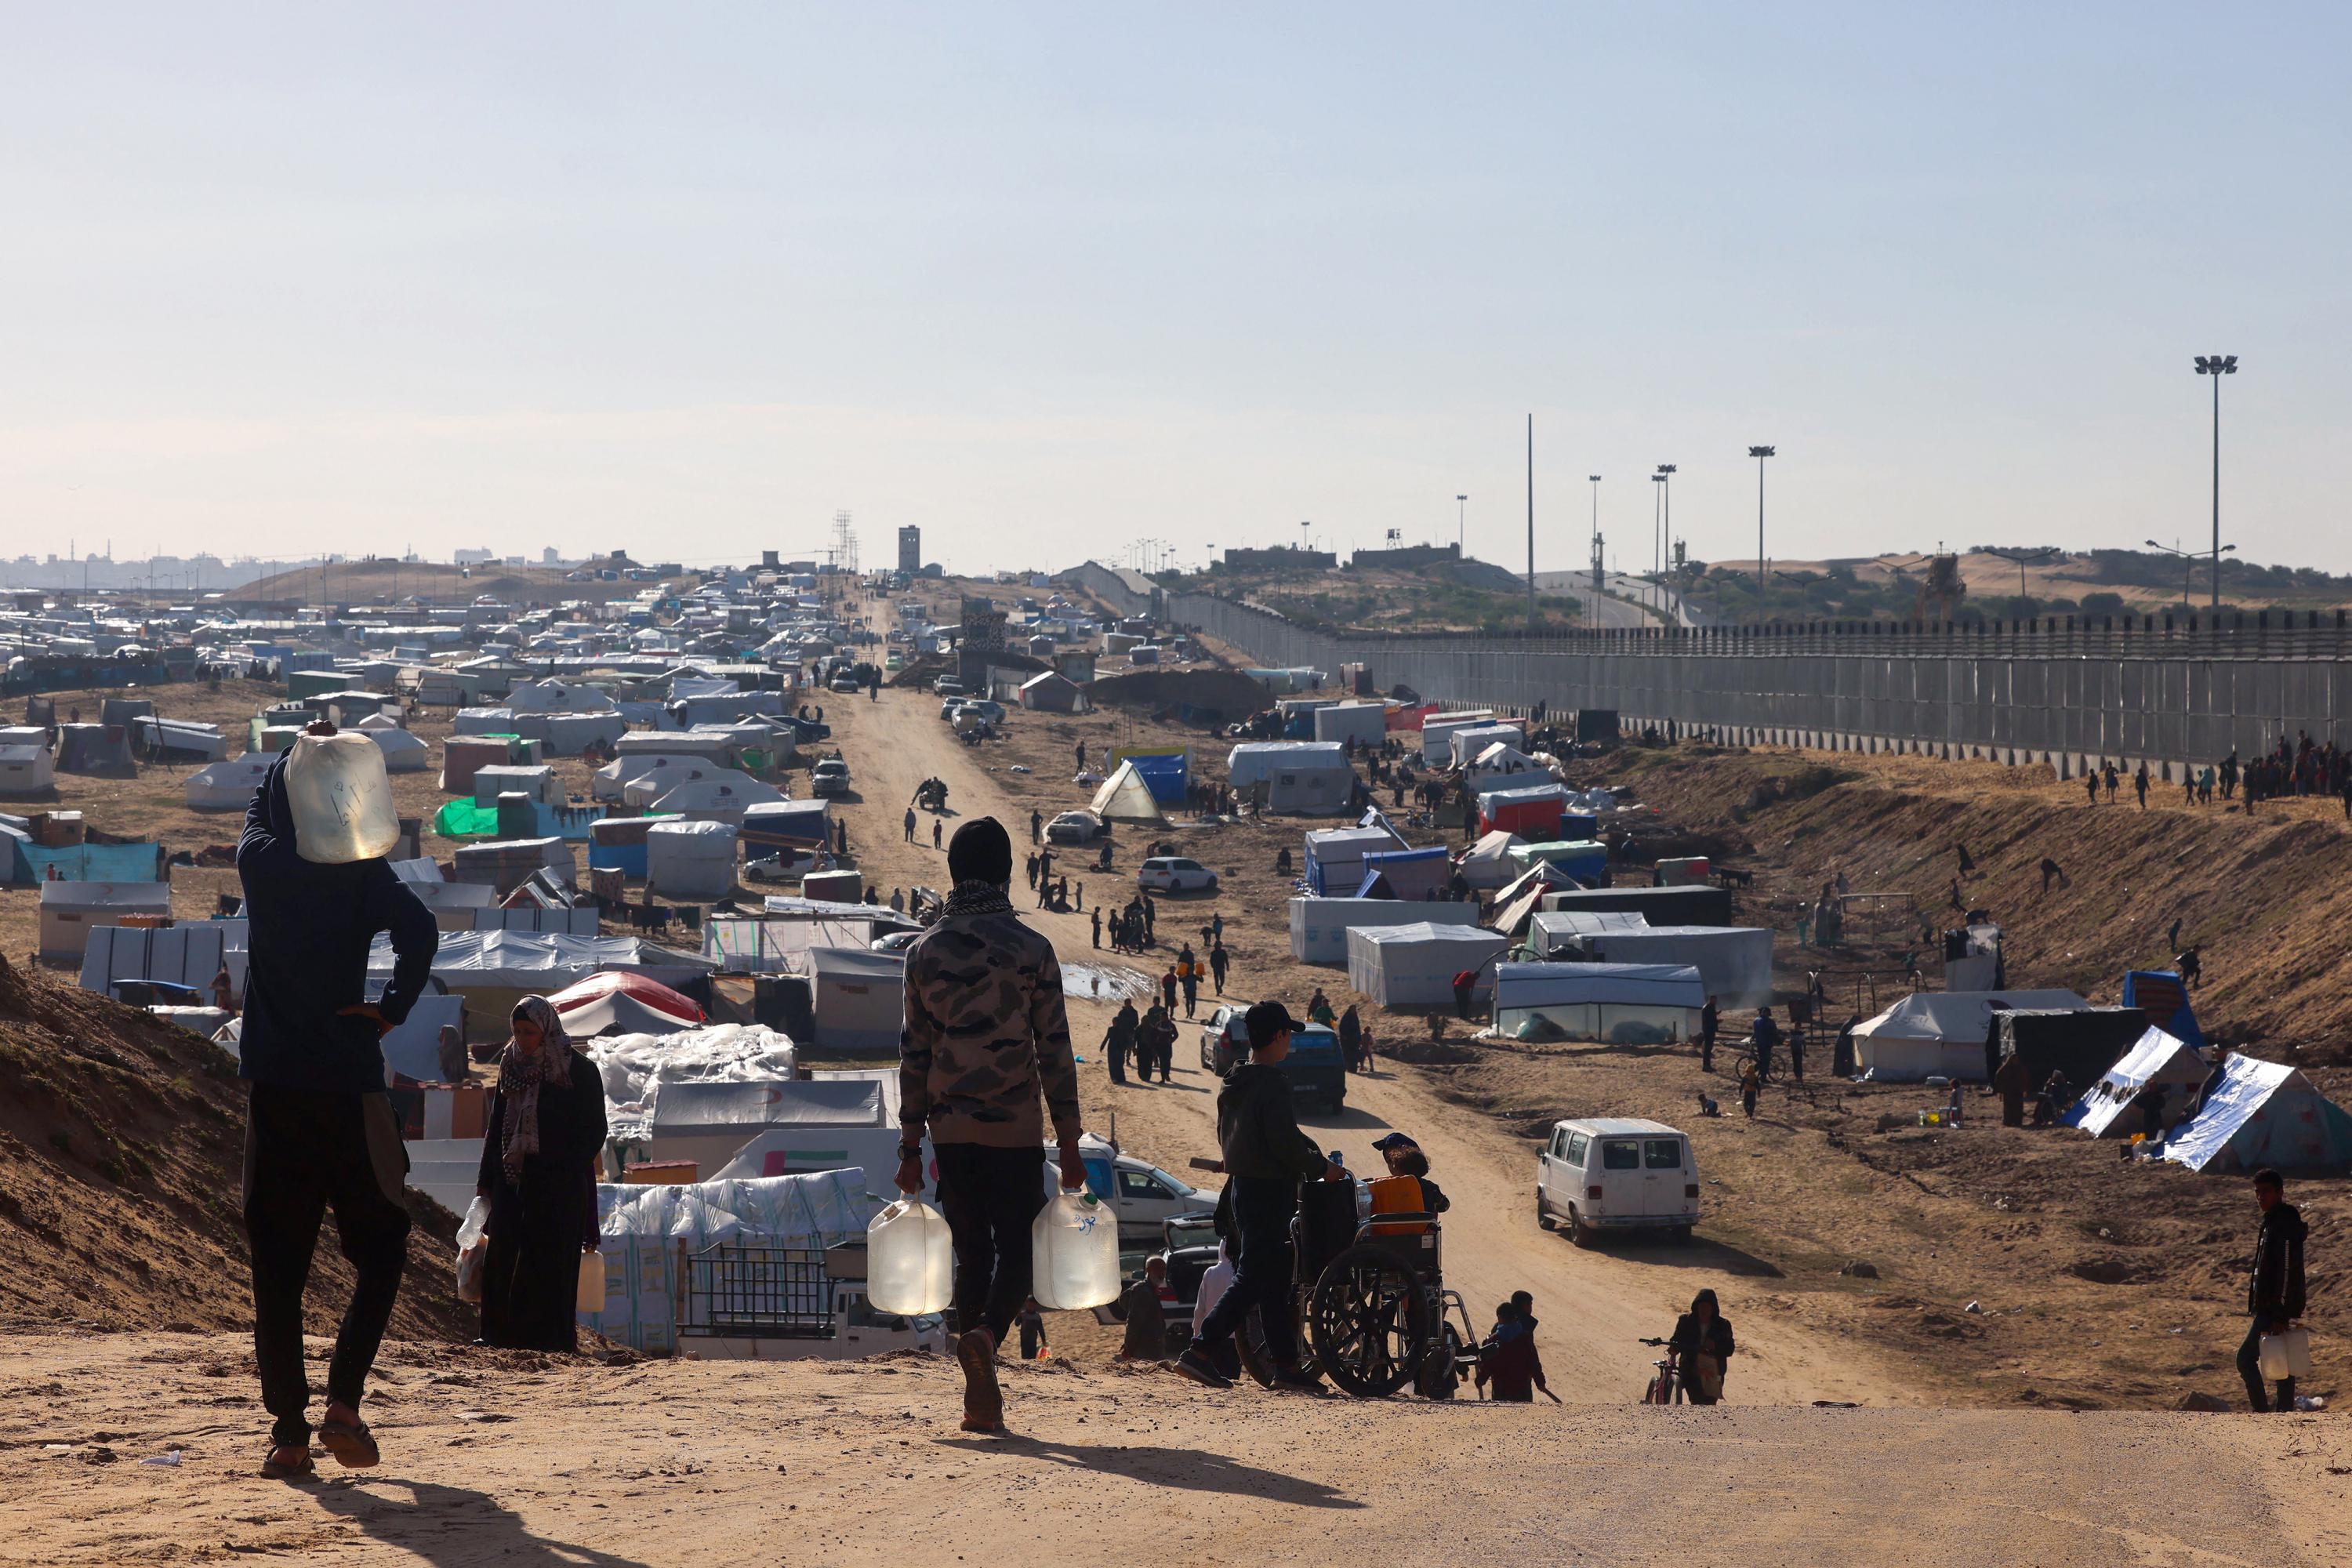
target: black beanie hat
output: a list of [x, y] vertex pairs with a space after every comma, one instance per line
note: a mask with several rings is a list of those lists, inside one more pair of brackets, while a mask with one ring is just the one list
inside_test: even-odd
[[967, 821], [957, 828], [950, 842], [947, 854], [950, 874], [954, 882], [981, 881], [1002, 887], [1009, 886], [1013, 866], [1012, 844], [1006, 829], [992, 816]]

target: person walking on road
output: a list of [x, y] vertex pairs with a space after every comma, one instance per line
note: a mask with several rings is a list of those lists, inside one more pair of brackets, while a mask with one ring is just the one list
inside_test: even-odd
[[1771, 1079], [1773, 1052], [1780, 1038], [1780, 1029], [1768, 1005], [1759, 1008], [1751, 1027], [1750, 1047], [1759, 1082], [1768, 1082]]
[[1230, 966], [1230, 956], [1220, 942], [1209, 950], [1208, 961], [1214, 985], [1215, 994], [1221, 997], [1224, 994], [1227, 975]]
[[955, 1352], [965, 1374], [964, 1430], [989, 1432], [1003, 1428], [1003, 1400], [993, 1367], [996, 1350], [1032, 1289], [1032, 1223], [1045, 1202], [1036, 1163], [1049, 1118], [1057, 1149], [1060, 1185], [1072, 1193], [1085, 1184], [1076, 1069], [1068, 1031], [1060, 966], [1049, 939], [1022, 923], [1008, 899], [1013, 856], [1008, 833], [991, 816], [960, 826], [947, 855], [953, 886], [935, 923], [906, 949], [905, 1023], [901, 1036], [899, 1191], [915, 1194], [925, 1185], [921, 1141], [928, 1130], [937, 1167], [939, 1203], [950, 1227], [955, 1258], [953, 1299], [961, 1329]]
[[1102, 943], [1102, 912], [1098, 906], [1091, 914], [1091, 929], [1092, 945], [1094, 949], [1100, 950]]
[[2251, 1325], [2236, 1360], [2253, 1413], [2294, 1411], [2295, 1384], [2293, 1376], [2275, 1382], [2276, 1402], [2266, 1402], [2260, 1357], [2261, 1340], [2266, 1335], [2286, 1331], [2305, 1311], [2305, 1244], [2308, 1228], [2297, 1207], [2284, 1201], [2284, 1180], [2274, 1168], [2258, 1171], [2252, 1184], [2260, 1216], [2248, 1294]]
[[2095, 807], [2098, 803], [2099, 776], [2095, 771], [2090, 771], [2084, 775], [2084, 784], [2089, 804]]
[[1042, 813], [1034, 807], [1030, 818], [1033, 843], [1042, 843], [1042, 834], [1043, 821]]
[[[387, 1091], [381, 1037], [405, 1019], [426, 982], [438, 941], [435, 919], [381, 857], [331, 864], [301, 855], [285, 777], [292, 748], [271, 763], [251, 803], [236, 854], [248, 928], [248, 964], [238, 1075], [248, 1084], [242, 1214], [251, 1245], [255, 1354], [263, 1403], [274, 1424], [263, 1475], [289, 1480], [314, 1474], [301, 1303], [322, 1218], [333, 1208], [341, 1249], [356, 1279], [327, 1370], [327, 1399], [319, 1436], [341, 1467], [368, 1468], [380, 1461], [376, 1440], [359, 1413], [369, 1373], [398, 1294], [411, 1223], [404, 1194], [406, 1161]], [[394, 960], [391, 978], [376, 1004], [364, 1000], [370, 951], [376, 933], [389, 932]], [[305, 733], [324, 738], [337, 731], [322, 721]]]
[[1175, 967], [1171, 964], [1160, 980], [1160, 1004], [1164, 1010], [1172, 1011], [1176, 1004], [1176, 995], [1178, 984], [1178, 976]]
[[1196, 1016], [1196, 1003], [1200, 982], [1200, 966], [1197, 962], [1187, 960], [1182, 966], [1179, 976], [1186, 1018], [1192, 1021]]
[[941, 848], [942, 834], [942, 822], [939, 819], [934, 817], [931, 827], [932, 847], [936, 852]]
[[2150, 774], [2147, 763], [2144, 759], [2139, 764], [2134, 775], [2134, 784], [2139, 808], [2144, 812], [2147, 808], [2147, 800], [2150, 779]]
[[917, 815], [910, 805], [905, 812], [904, 820], [904, 841], [910, 843], [915, 842], [915, 830], [917, 824]]
[[1126, 1064], [1137, 1047], [1139, 1018], [1131, 1000], [1123, 1000], [1107, 1032], [1105, 1045], [1108, 1070], [1112, 1083], [1123, 1085], [1126, 1081]]
[[1297, 1127], [1287, 1079], [1279, 1067], [1288, 1053], [1295, 1025], [1280, 1003], [1262, 1001], [1244, 1015], [1251, 1058], [1232, 1069], [1218, 1095], [1217, 1114], [1222, 1161], [1239, 1241], [1234, 1279], [1200, 1325], [1174, 1365], [1181, 1374], [1212, 1388], [1229, 1388], [1232, 1382], [1219, 1372], [1214, 1359], [1254, 1308], [1259, 1310], [1277, 1386], [1318, 1393], [1324, 1386], [1318, 1376], [1302, 1369], [1290, 1295], [1295, 1258], [1289, 1226], [1297, 1209], [1299, 1183], [1312, 1179], [1340, 1180], [1345, 1173]]
[[1150, 1079], [1152, 1068], [1157, 1065], [1160, 1083], [1165, 1084], [1170, 1081], [1174, 1044], [1178, 1031], [1166, 1008], [1155, 1005], [1144, 1016], [1139, 1032], [1141, 1047], [1139, 1052], [1139, 1078], [1147, 1081]]
[[1712, 1060], [1719, 1030], [1720, 1014], [1717, 996], [1708, 994], [1700, 1014], [1700, 1044], [1703, 1072], [1712, 1073]]
[[1497, 1306], [1496, 1325], [1482, 1348], [1474, 1379], [1475, 1385], [1497, 1402], [1532, 1403], [1537, 1388], [1550, 1394], [1533, 1334], [1538, 1323], [1530, 1311], [1531, 1299], [1523, 1306], [1520, 1293]]

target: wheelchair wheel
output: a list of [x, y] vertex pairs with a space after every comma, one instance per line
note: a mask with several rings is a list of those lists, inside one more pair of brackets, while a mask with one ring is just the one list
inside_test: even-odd
[[1384, 1397], [1394, 1394], [1413, 1379], [1432, 1339], [1423, 1286], [1394, 1250], [1376, 1244], [1359, 1243], [1339, 1253], [1325, 1269], [1312, 1294], [1310, 1333], [1323, 1373], [1348, 1393], [1363, 1397]]

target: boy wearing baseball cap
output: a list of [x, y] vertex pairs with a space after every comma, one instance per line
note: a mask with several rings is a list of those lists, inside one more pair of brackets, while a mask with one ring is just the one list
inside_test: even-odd
[[1251, 1057], [1226, 1076], [1216, 1106], [1223, 1164], [1240, 1245], [1234, 1282], [1202, 1322], [1175, 1365], [1181, 1373], [1210, 1387], [1227, 1388], [1231, 1383], [1217, 1369], [1210, 1352], [1228, 1340], [1252, 1307], [1259, 1308], [1270, 1352], [1277, 1362], [1276, 1385], [1321, 1392], [1321, 1380], [1299, 1369], [1297, 1331], [1290, 1294], [1294, 1254], [1290, 1233], [1300, 1182], [1317, 1178], [1341, 1180], [1345, 1174], [1297, 1124], [1287, 1080], [1278, 1066], [1288, 1053], [1294, 1023], [1280, 1003], [1264, 1002], [1251, 1007], [1244, 1016]]

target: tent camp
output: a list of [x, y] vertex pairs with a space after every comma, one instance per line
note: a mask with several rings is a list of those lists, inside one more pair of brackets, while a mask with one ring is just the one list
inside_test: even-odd
[[[1724, 1008], [1746, 1008], [1765, 1005], [1772, 1000], [1772, 931], [1764, 928], [1681, 926], [1648, 927], [1549, 935], [1551, 957], [1567, 953], [1587, 962], [1614, 964], [1689, 966], [1698, 971], [1707, 993]], [[1536, 918], [1540, 921], [1559, 920], [1558, 913]]]
[[660, 814], [680, 816], [699, 821], [739, 825], [750, 806], [782, 803], [785, 798], [781, 791], [738, 770], [690, 766], [682, 778], [661, 773], [640, 778], [625, 788], [623, 799], [635, 808]]
[[1303, 864], [1305, 883], [1315, 894], [1333, 897], [1353, 895], [1363, 880], [1363, 860], [1367, 855], [1402, 847], [1397, 837], [1380, 827], [1353, 826], [1307, 832], [1304, 837]]
[[1262, 788], [1265, 809], [1279, 814], [1331, 815], [1347, 809], [1356, 776], [1342, 746], [1335, 742], [1275, 742], [1241, 743], [1233, 748], [1228, 760], [1231, 785], [1244, 800]]
[[904, 1023], [905, 958], [902, 952], [876, 952], [868, 949], [816, 948], [808, 952], [814, 1027], [813, 1047], [819, 1051], [860, 1054], [898, 1052]]
[[1853, 1035], [1858, 1071], [1874, 1081], [1918, 1082], [1933, 1076], [1979, 1082], [1987, 1082], [1986, 1044], [1996, 1005], [2001, 1008], [2066, 1009], [2087, 1005], [2078, 994], [2066, 990], [2022, 990], [2004, 992], [1919, 992], [1905, 997], [1886, 1010], [1855, 1027]]
[[2343, 1172], [2352, 1163], [2352, 1115], [2322, 1094], [2301, 1071], [2289, 1066], [2235, 1055], [2223, 1064], [2221, 1079], [2207, 1094], [2198, 1114], [2175, 1129], [2164, 1147], [2164, 1157], [2201, 1172], [2244, 1172], [2263, 1169]]
[[131, 751], [128, 728], [121, 725], [68, 723], [59, 726], [54, 764], [56, 772], [88, 776], [122, 778], [136, 777], [137, 768]]
[[2144, 1094], [2162, 1103], [2155, 1135], [2160, 1138], [2170, 1126], [2191, 1112], [2209, 1069], [2202, 1057], [2189, 1045], [2158, 1027], [2149, 1026], [2126, 1054], [2066, 1112], [2063, 1120], [2096, 1137], [2125, 1137], [2147, 1131], [2145, 1113], [2131, 1110]]
[[54, 789], [54, 765], [52, 757], [45, 743], [18, 741], [0, 742], [0, 796], [31, 796], [46, 795]]
[[1099, 787], [1090, 802], [1089, 809], [1108, 821], [1162, 825], [1165, 819], [1148, 783], [1132, 760], [1122, 760]]
[[1490, 835], [1498, 831], [1535, 840], [1556, 840], [1563, 836], [1559, 826], [1567, 808], [1568, 790], [1555, 783], [1490, 788], [1479, 793], [1478, 803], [1482, 827]]
[[1491, 994], [1495, 967], [1492, 962], [1507, 947], [1504, 937], [1474, 926], [1442, 924], [1425, 920], [1414, 923], [1387, 927], [1354, 926], [1348, 932], [1349, 984], [1381, 1005], [1453, 1005], [1453, 976], [1463, 969], [1476, 972], [1474, 998]]
[[190, 773], [185, 787], [185, 804], [192, 809], [210, 811], [245, 811], [250, 805], [275, 758], [264, 753], [248, 753], [241, 757], [214, 762]]
[[648, 829], [645, 837], [647, 881], [667, 898], [690, 901], [717, 900], [727, 895], [735, 885], [738, 830], [730, 823], [707, 821], [661, 821]]
[[383, 754], [387, 773], [425, 772], [430, 767], [430, 745], [423, 738], [395, 725], [372, 729], [362, 727], [362, 731], [377, 745]]
[[37, 940], [40, 957], [45, 960], [79, 959], [85, 952], [89, 931], [96, 927], [121, 924], [125, 919], [159, 920], [171, 914], [171, 890], [165, 883], [152, 881], [118, 882], [77, 880], [42, 880], [40, 895]]
[[1349, 962], [1348, 932], [1354, 928], [1432, 923], [1475, 927], [1477, 907], [1465, 903], [1410, 903], [1395, 899], [1298, 897], [1288, 901], [1291, 950], [1296, 960], [1313, 964], [1343, 965]]
[[1695, 1038], [1708, 990], [1696, 968], [1674, 964], [1507, 963], [1496, 965], [1493, 998], [1493, 1029], [1507, 1037], [1523, 1040], [1595, 1039], [1622, 1045], [1652, 1045]]

